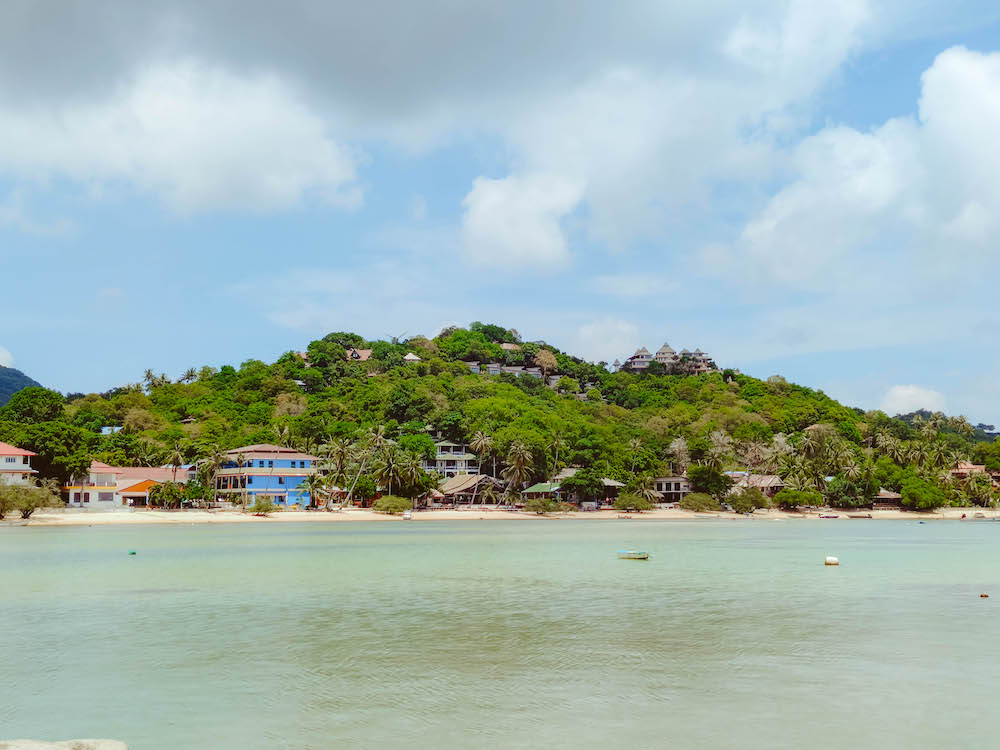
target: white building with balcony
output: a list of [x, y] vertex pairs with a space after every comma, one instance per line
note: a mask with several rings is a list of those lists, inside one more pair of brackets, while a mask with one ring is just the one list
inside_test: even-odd
[[446, 477], [452, 477], [460, 475], [475, 474], [479, 473], [479, 461], [476, 455], [468, 451], [467, 445], [444, 440], [435, 443], [435, 459], [425, 459], [422, 463], [422, 468], [428, 472], [436, 472]]
[[0, 482], [19, 485], [27, 485], [33, 475], [37, 473], [31, 466], [31, 458], [37, 454], [0, 441]]

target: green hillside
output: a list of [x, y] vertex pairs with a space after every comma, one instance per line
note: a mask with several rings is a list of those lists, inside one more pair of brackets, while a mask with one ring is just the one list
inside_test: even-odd
[[4, 406], [9, 400], [14, 393], [24, 388], [32, 386], [39, 386], [39, 383], [30, 378], [17, 369], [0, 366], [0, 407]]
[[[728, 371], [699, 375], [611, 372], [542, 343], [520, 342], [516, 331], [475, 323], [468, 329], [450, 329], [433, 339], [419, 337], [403, 342], [367, 341], [352, 333], [334, 333], [310, 344], [304, 357], [291, 351], [270, 364], [253, 359], [236, 366], [194, 368], [176, 380], [147, 371], [144, 383], [65, 400], [44, 389], [25, 390], [0, 411], [0, 438], [39, 452], [38, 469], [61, 478], [86, 466], [92, 457], [115, 465], [186, 463], [246, 444], [282, 442], [328, 457], [334, 482], [361, 475], [361, 486], [371, 489], [433, 451], [430, 427], [457, 441], [471, 442], [488, 470], [506, 478], [513, 491], [522, 483], [546, 480], [563, 466], [578, 466], [626, 483], [637, 493], [648, 487], [648, 477], [675, 474], [693, 464], [780, 474], [792, 491], [822, 492], [828, 501], [847, 507], [866, 504], [880, 487], [900, 491], [910, 506], [929, 507], [946, 503], [993, 502], [993, 488], [978, 480], [963, 483], [944, 478], [946, 469], [969, 457], [1000, 470], [1000, 445], [977, 441], [967, 421], [937, 414], [904, 421], [847, 407], [820, 392], [773, 377], [765, 381]], [[472, 375], [466, 360], [537, 366], [561, 376], [556, 389], [529, 375]], [[370, 358], [348, 355], [350, 349], [371, 350]], [[101, 436], [103, 426], [122, 427], [118, 434]], [[410, 352], [422, 358], [414, 364], [403, 359]], [[406, 491], [407, 483], [397, 477], [394, 484]], [[412, 480], [414, 494], [425, 483]]]

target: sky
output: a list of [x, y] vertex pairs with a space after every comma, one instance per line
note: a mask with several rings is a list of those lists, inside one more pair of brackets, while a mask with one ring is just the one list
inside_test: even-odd
[[7, 0], [0, 7], [0, 365], [14, 366], [60, 392], [99, 391], [140, 379], [146, 368], [176, 376], [189, 367], [269, 360], [333, 331], [355, 331], [369, 338], [434, 334], [446, 325], [494, 321], [593, 361], [623, 359], [640, 346], [704, 349], [721, 365], [763, 378], [777, 373], [855, 406], [897, 413], [925, 407], [1000, 425], [1000, 317], [993, 304], [1000, 272], [1000, 6], [990, 0], [700, 0], [621, 0], [615, 2], [437, 0], [345, 2], [240, 0], [78, 1]]

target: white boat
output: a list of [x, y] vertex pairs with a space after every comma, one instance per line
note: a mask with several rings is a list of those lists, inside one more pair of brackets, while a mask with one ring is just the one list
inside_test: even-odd
[[619, 550], [618, 555], [619, 559], [624, 559], [647, 560], [649, 556], [648, 552], [631, 550]]
[[412, 520], [412, 512], [407, 510], [402, 513], [402, 519], [405, 520]]

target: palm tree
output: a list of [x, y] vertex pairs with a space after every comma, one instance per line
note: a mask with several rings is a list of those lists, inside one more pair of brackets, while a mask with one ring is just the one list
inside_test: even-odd
[[662, 497], [656, 489], [654, 479], [652, 475], [647, 474], [640, 477], [637, 483], [636, 490], [639, 495], [650, 502], [654, 502]]
[[818, 453], [822, 443], [821, 438], [817, 431], [809, 428], [803, 431], [803, 436], [799, 444], [803, 454], [808, 458], [814, 457]]
[[222, 465], [226, 460], [226, 455], [222, 452], [221, 447], [217, 444], [213, 444], [207, 452], [206, 459], [209, 465], [210, 475], [209, 485], [212, 495], [212, 499], [213, 505], [216, 498], [217, 486], [217, 477]]
[[290, 437], [290, 431], [288, 426], [280, 426], [276, 425], [273, 429], [279, 445], [286, 447], [289, 447]]
[[192, 382], [198, 378], [198, 371], [194, 368], [188, 368], [180, 378], [181, 382], [186, 383]]
[[400, 483], [402, 476], [403, 453], [393, 446], [383, 449], [373, 464], [373, 475], [379, 483], [388, 487], [387, 495], [392, 495], [393, 483]]
[[862, 475], [862, 467], [852, 458], [841, 464], [841, 469], [845, 477], [852, 482], [858, 480]]
[[335, 439], [320, 446], [319, 450], [324, 459], [325, 467], [337, 483], [346, 484], [348, 464], [350, 460], [352, 446], [348, 441], [341, 439]]
[[632, 462], [630, 471], [634, 474], [636, 463], [638, 459], [638, 456], [643, 447], [642, 442], [639, 438], [631, 438], [628, 443], [632, 456]]
[[561, 431], [557, 430], [553, 432], [548, 445], [548, 449], [554, 451], [553, 471], [552, 474], [553, 480], [558, 471], [558, 465], [559, 451], [561, 447], [565, 447], [566, 443], [564, 439]]
[[180, 442], [178, 440], [170, 451], [168, 457], [168, 463], [173, 469], [172, 476], [172, 480], [175, 484], [176, 482], [177, 469], [184, 464], [184, 451]]
[[506, 496], [514, 486], [519, 487], [531, 477], [531, 464], [533, 457], [529, 448], [522, 441], [514, 440], [508, 449], [507, 462], [507, 467], [503, 470], [502, 474], [508, 485], [505, 495]]
[[366, 439], [373, 453], [377, 454], [392, 442], [386, 436], [386, 430], [385, 426], [380, 424], [369, 429], [366, 434]]
[[469, 444], [472, 449], [481, 459], [489, 455], [493, 454], [493, 471], [492, 476], [496, 476], [496, 460], [493, 451], [494, 444], [492, 436], [481, 430], [475, 433]]
[[246, 504], [246, 489], [245, 474], [244, 470], [246, 466], [247, 459], [244, 453], [239, 452], [234, 459], [239, 470], [237, 475], [238, 481], [238, 487], [240, 494], [240, 505], [245, 508]]
[[326, 478], [316, 472], [306, 477], [303, 483], [310, 496], [310, 504], [315, 506], [319, 504], [320, 497], [327, 492], [327, 485]]

